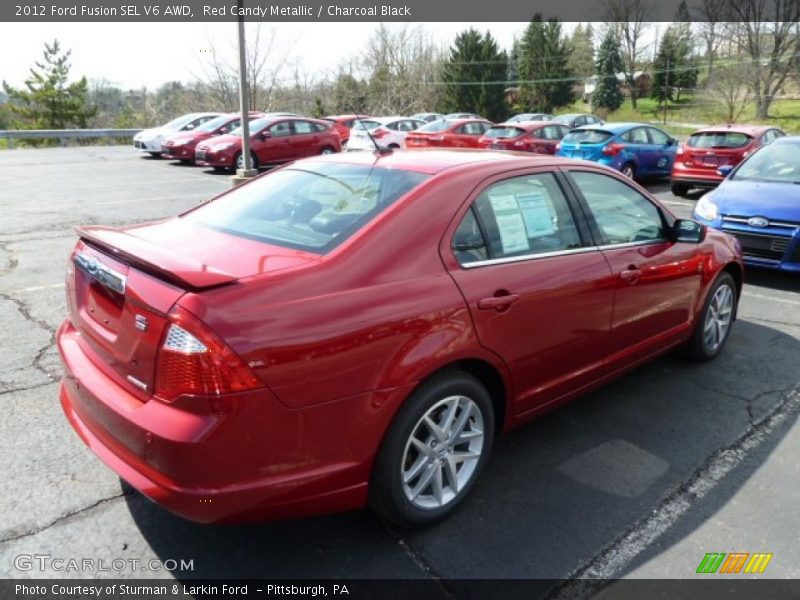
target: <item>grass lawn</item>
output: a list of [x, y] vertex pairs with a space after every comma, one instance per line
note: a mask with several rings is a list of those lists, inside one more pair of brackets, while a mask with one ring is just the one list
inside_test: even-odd
[[[680, 102], [668, 104], [666, 121], [698, 124], [724, 123], [724, 119], [719, 109], [709, 103], [690, 95], [681, 98]], [[738, 121], [742, 123], [760, 123], [778, 126], [789, 133], [800, 133], [800, 100], [777, 100], [770, 106], [770, 116], [768, 120], [756, 121], [754, 117], [755, 107], [751, 106]], [[662, 123], [664, 116], [663, 106], [659, 106], [654, 98], [640, 98], [637, 102], [637, 109], [632, 108], [630, 100], [626, 100], [622, 107], [607, 116], [607, 120], [614, 122], [645, 122]], [[589, 105], [579, 100], [570, 106], [557, 111], [558, 113], [585, 112], [589, 111]], [[661, 127], [672, 134], [678, 136], [690, 134], [694, 127], [682, 127], [672, 124]]]

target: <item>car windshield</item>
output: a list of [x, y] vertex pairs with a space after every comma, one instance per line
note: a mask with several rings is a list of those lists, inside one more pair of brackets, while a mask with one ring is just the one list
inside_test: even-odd
[[224, 125], [230, 120], [230, 117], [226, 115], [222, 115], [208, 121], [195, 129], [195, 131], [207, 132], [211, 132]]
[[422, 132], [441, 132], [446, 130], [451, 125], [447, 120], [439, 119], [440, 120], [433, 121], [417, 129], [417, 131]]
[[789, 183], [800, 184], [800, 144], [770, 144], [752, 155], [741, 164], [731, 179], [741, 181], [758, 181], [780, 183]]
[[[256, 119], [249, 122], [249, 132], [251, 136], [259, 132], [274, 122], [275, 118], [259, 118], [261, 119]], [[241, 136], [242, 132], [242, 128], [241, 125], [229, 132], [232, 135], [237, 135]]]
[[724, 132], [703, 132], [692, 134], [688, 141], [688, 146], [695, 148], [740, 148], [746, 146], [753, 138], [743, 133], [722, 131]]
[[169, 122], [162, 127], [165, 129], [174, 130], [178, 130], [180, 129], [197, 118], [197, 115], [193, 114], [188, 114], [177, 118]]
[[613, 135], [609, 132], [600, 130], [578, 129], [570, 132], [564, 137], [563, 142], [568, 144], [571, 143], [576, 143], [599, 144], [604, 142], [611, 138]]
[[485, 133], [485, 137], [494, 139], [501, 138], [514, 138], [524, 134], [526, 130], [516, 127], [492, 127]]
[[401, 197], [427, 179], [429, 175], [398, 169], [389, 169], [370, 166], [319, 162], [299, 164], [279, 170], [232, 191], [221, 198], [183, 215], [183, 219], [228, 234], [271, 244], [315, 253], [324, 254], [343, 242]]

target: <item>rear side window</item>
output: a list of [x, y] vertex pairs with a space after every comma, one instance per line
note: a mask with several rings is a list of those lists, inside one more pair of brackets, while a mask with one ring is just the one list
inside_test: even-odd
[[639, 127], [630, 130], [622, 135], [621, 134], [621, 138], [625, 141], [630, 143], [641, 144], [650, 144], [650, 140], [648, 136], [647, 129]]
[[752, 138], [744, 133], [734, 132], [699, 132], [691, 135], [687, 143], [689, 147], [698, 148], [738, 148], [746, 146], [751, 142]]
[[232, 235], [285, 247], [323, 254], [339, 245], [394, 202], [427, 179], [428, 175], [402, 170], [356, 165], [325, 163], [305, 163], [302, 168], [284, 168], [232, 191], [218, 200], [202, 206], [180, 217], [191, 222]]
[[488, 138], [496, 139], [503, 138], [515, 138], [525, 133], [524, 129], [513, 127], [492, 127], [484, 134]]
[[460, 225], [453, 241], [454, 251], [461, 264], [483, 260], [533, 255], [581, 247], [581, 241], [573, 217], [566, 200], [552, 172], [511, 178], [491, 185], [475, 200], [472, 207], [485, 245], [471, 250], [464, 241], [477, 239], [478, 232], [470, 220], [474, 217], [468, 214]]
[[570, 175], [587, 203], [602, 238], [600, 242], [605, 245], [651, 241], [665, 239], [664, 222], [660, 210], [651, 202], [636, 190], [616, 178], [598, 173], [582, 171], [571, 171]]
[[599, 130], [572, 130], [564, 138], [564, 142], [569, 143], [578, 143], [599, 144], [609, 140], [612, 136], [612, 134], [608, 132]]
[[294, 121], [294, 126], [295, 134], [299, 135], [308, 134], [312, 133], [316, 131], [315, 126], [313, 123], [306, 121]]

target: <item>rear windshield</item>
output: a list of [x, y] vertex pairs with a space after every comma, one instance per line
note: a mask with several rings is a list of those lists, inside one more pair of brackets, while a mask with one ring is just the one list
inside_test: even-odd
[[376, 121], [364, 119], [359, 119], [354, 122], [353, 129], [365, 129], [370, 130], [378, 127], [382, 124]]
[[688, 142], [688, 146], [696, 148], [738, 148], [743, 147], [749, 144], [752, 138], [744, 133], [734, 132], [703, 132], [690, 135]]
[[597, 144], [605, 142], [612, 137], [612, 134], [608, 132], [599, 130], [582, 130], [581, 129], [571, 131], [563, 138], [563, 142], [568, 143], [582, 143]]
[[492, 127], [485, 133], [485, 137], [497, 139], [502, 138], [514, 138], [524, 134], [525, 130], [520, 128], [512, 127]]
[[403, 170], [334, 163], [305, 163], [276, 171], [231, 192], [219, 199], [181, 216], [188, 221], [232, 235], [289, 248], [324, 254], [343, 242], [398, 199], [427, 179], [429, 175]]
[[438, 132], [445, 131], [451, 124], [447, 120], [439, 119], [440, 120], [433, 121], [417, 129], [417, 131], [422, 132]]

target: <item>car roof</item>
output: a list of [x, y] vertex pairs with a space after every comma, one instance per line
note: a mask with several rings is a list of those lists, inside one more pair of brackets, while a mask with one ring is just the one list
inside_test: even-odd
[[364, 165], [405, 170], [434, 175], [447, 170], [496, 162], [508, 162], [509, 168], [548, 165], [586, 165], [584, 161], [544, 155], [472, 149], [428, 149], [402, 150], [376, 156], [374, 152], [358, 152], [338, 153], [305, 159], [309, 161], [320, 161]]
[[754, 137], [759, 135], [770, 129], [776, 129], [777, 127], [767, 125], [732, 124], [728, 125], [723, 125], [711, 126], [699, 129], [692, 133], [692, 135], [699, 133], [725, 133], [729, 132], [746, 134]]
[[[413, 120], [412, 117], [404, 116], [391, 116], [389, 117], [373, 117], [367, 120], [375, 121], [383, 124], [399, 120]], [[414, 121], [419, 119], [413, 119]]]
[[616, 134], [625, 132], [636, 127], [655, 127], [647, 123], [638, 123], [632, 122], [618, 123], [595, 124], [586, 125], [579, 128], [581, 130], [598, 130], [605, 131]]
[[367, 115], [359, 114], [343, 114], [341, 115], [329, 115], [321, 118], [324, 120], [330, 119], [335, 120], [358, 119], [366, 119], [371, 118]]

